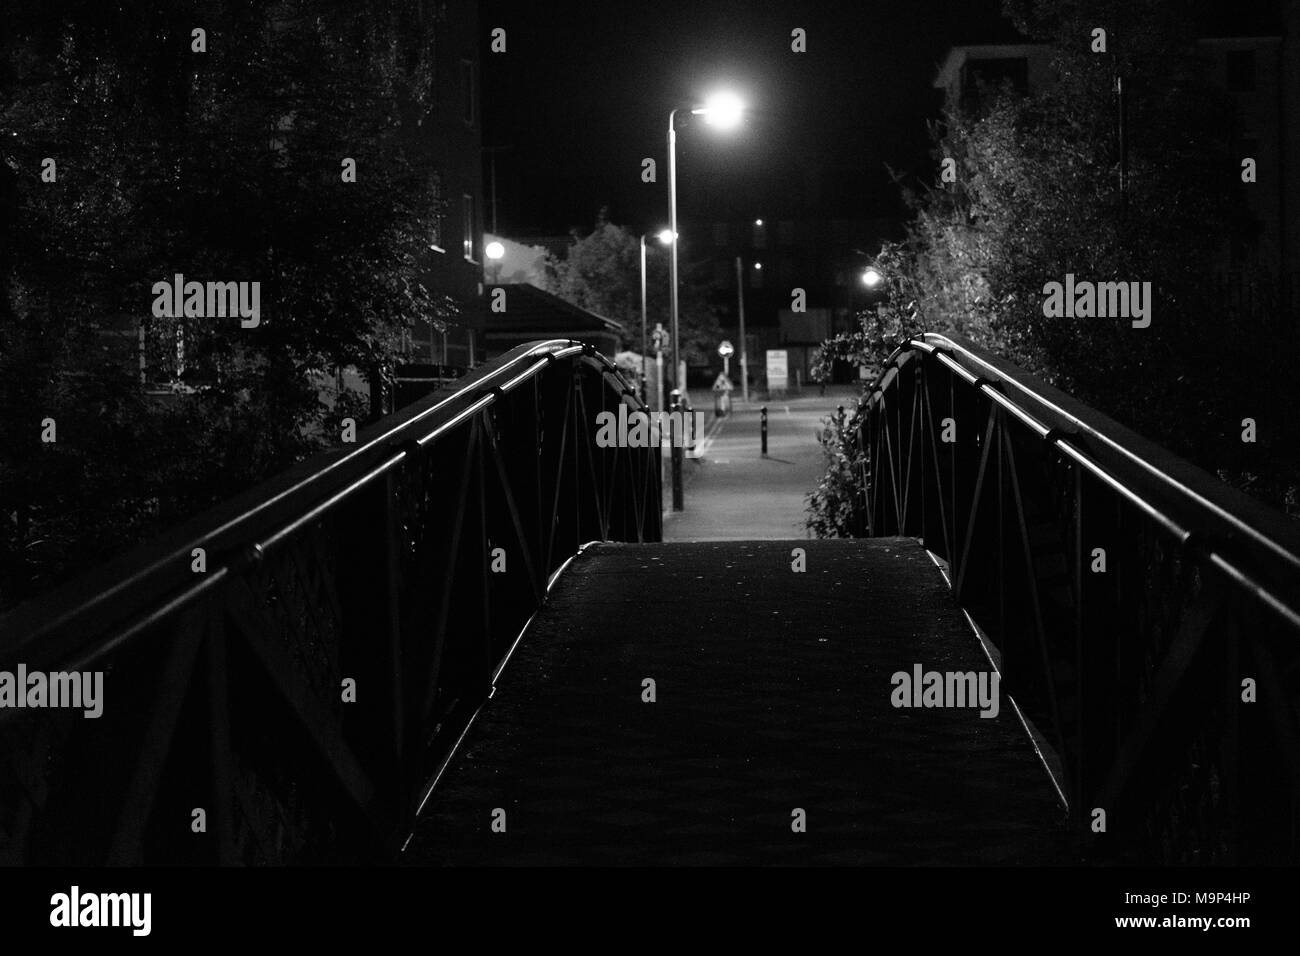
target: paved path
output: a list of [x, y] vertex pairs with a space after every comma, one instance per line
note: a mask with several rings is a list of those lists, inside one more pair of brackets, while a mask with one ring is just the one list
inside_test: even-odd
[[[412, 864], [1047, 864], [1065, 862], [1060, 812], [1045, 774], [1007, 702], [993, 720], [967, 709], [894, 709], [890, 675], [919, 663], [927, 670], [988, 670], [988, 663], [922, 547], [909, 539], [594, 546], [572, 562], [528, 632], [450, 767], [405, 856]], [[791, 547], [807, 547], [807, 573], [791, 572]], [[656, 702], [642, 702], [642, 680], [656, 680]], [[807, 832], [792, 833], [793, 809], [806, 812]], [[506, 811], [506, 833], [490, 829], [495, 808]]]
[[[668, 541], [807, 538], [807, 495], [814, 490], [825, 472], [825, 456], [815, 434], [838, 405], [851, 401], [845, 394], [769, 401], [769, 456], [761, 458], [759, 402], [755, 402], [723, 419], [700, 460], [687, 460], [684, 466], [684, 512], [666, 512], [663, 538]], [[671, 492], [665, 487], [665, 506], [671, 505]]]

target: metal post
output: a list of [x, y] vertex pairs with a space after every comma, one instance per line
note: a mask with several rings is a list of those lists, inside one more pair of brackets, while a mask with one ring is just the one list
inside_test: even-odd
[[646, 382], [648, 371], [647, 340], [647, 294], [646, 255], [645, 234], [640, 236], [640, 293], [641, 315], [641, 355], [642, 359], [640, 391], [642, 403], [646, 404], [647, 394]]
[[767, 405], [761, 407], [760, 425], [761, 429], [761, 453], [762, 457], [767, 457], [768, 453], [768, 416]]
[[669, 177], [669, 227], [671, 238], [670, 272], [671, 356], [672, 383], [675, 389], [681, 389], [685, 383], [678, 380], [679, 361], [678, 316], [679, 309], [678, 294], [678, 250], [679, 240], [677, 222], [676, 174], [675, 145], [676, 138], [674, 125], [676, 109], [670, 112], [668, 129]]
[[655, 411], [661, 411], [664, 409], [664, 384], [662, 348], [657, 348], [656, 353], [656, 398]]
[[679, 437], [676, 432], [677, 425], [680, 421], [684, 431], [686, 424], [683, 417], [680, 390], [675, 388], [671, 393], [671, 402], [669, 418], [672, 496], [674, 511], [684, 511], [682, 479], [683, 446], [685, 442], [685, 434]]
[[737, 256], [736, 261], [739, 325], [739, 337], [741, 345], [739, 361], [740, 375], [742, 382], [742, 398], [747, 403], [749, 399], [748, 386], [747, 344], [745, 328], [745, 321], [743, 287], [743, 270], [742, 257]]

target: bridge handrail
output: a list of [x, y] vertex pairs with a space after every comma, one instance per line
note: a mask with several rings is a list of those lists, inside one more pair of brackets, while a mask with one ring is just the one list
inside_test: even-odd
[[[871, 535], [913, 535], [946, 564], [954, 598], [978, 628], [1007, 693], [1011, 694], [1069, 811], [1080, 854], [1103, 860], [1179, 863], [1300, 862], [1300, 702], [1293, 675], [1300, 671], [1300, 522], [1263, 505], [1077, 400], [953, 334], [925, 333], [902, 343], [891, 355], [865, 406], [858, 435], [867, 479], [857, 525]], [[1110, 831], [1094, 829], [1098, 809], [1110, 815]]]
[[[179, 569], [187, 566], [194, 548], [206, 549], [209, 572], [178, 597], [182, 603], [217, 584], [230, 564], [253, 557], [248, 553], [230, 550], [230, 542], [247, 543], [247, 547], [265, 549], [319, 508], [335, 502], [391, 470], [406, 457], [408, 442], [422, 446], [529, 379], [551, 361], [579, 355], [615, 376], [620, 374], [612, 361], [589, 346], [570, 340], [547, 340], [521, 345], [468, 373], [450, 394], [437, 392], [358, 431], [356, 443], [319, 454], [218, 505], [133, 550], [44, 595], [24, 603], [0, 616], [0, 660], [42, 640], [47, 647], [33, 650], [45, 659], [53, 641], [75, 629], [91, 614], [119, 620], [157, 589], [159, 574], [177, 578]], [[65, 661], [69, 669], [80, 669], [90, 658]], [[624, 384], [624, 391], [638, 407], [643, 407], [633, 391]], [[133, 634], [144, 621], [130, 627]]]
[[[0, 864], [340, 862], [394, 858], [562, 566], [589, 540], [658, 541], [662, 533], [660, 446], [599, 438], [599, 413], [645, 408], [611, 361], [586, 344], [552, 339], [522, 345], [459, 380], [451, 393], [435, 393], [359, 431], [356, 442], [322, 453], [115, 560], [0, 617], [0, 666], [11, 694], [15, 674], [47, 672], [58, 703], [38, 690], [0, 708]], [[189, 814], [205, 809], [210, 837], [188, 838]], [[103, 682], [102, 713], [94, 713], [88, 682]]]
[[1178, 456], [1065, 393], [951, 333], [926, 333], [898, 347], [888, 358], [886, 376], [894, 374], [903, 356], [914, 350], [934, 355], [936, 359], [1088, 470], [1188, 544], [1195, 547], [1253, 589], [1292, 624], [1300, 628], [1300, 590], [1292, 598], [1276, 593], [1221, 545], [1231, 542], [1278, 559], [1292, 572], [1300, 572], [1300, 523], [1227, 485]]

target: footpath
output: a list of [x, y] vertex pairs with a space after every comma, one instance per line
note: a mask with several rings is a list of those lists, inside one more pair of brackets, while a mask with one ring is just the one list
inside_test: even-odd
[[[698, 458], [688, 458], [683, 462], [684, 512], [671, 512], [671, 488], [664, 484], [664, 541], [748, 540], [810, 538], [806, 524], [807, 495], [815, 489], [825, 472], [825, 455], [816, 435], [839, 405], [852, 405], [852, 392], [845, 388], [830, 388], [824, 397], [814, 392], [768, 402], [768, 457], [761, 456], [760, 401], [736, 402], [728, 416], [710, 422]], [[695, 407], [700, 410], [711, 406], [711, 396], [700, 395]]]

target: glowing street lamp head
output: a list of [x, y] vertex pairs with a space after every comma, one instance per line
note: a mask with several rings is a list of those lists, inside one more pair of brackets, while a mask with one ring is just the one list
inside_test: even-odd
[[881, 274], [873, 268], [868, 268], [862, 275], [862, 283], [869, 288], [873, 288], [881, 282], [882, 278]]
[[716, 94], [708, 99], [703, 107], [692, 110], [693, 114], [702, 115], [707, 123], [721, 129], [732, 129], [740, 123], [744, 109], [743, 104], [738, 97], [731, 93], [724, 92]]
[[667, 245], [671, 244], [674, 238], [674, 235], [672, 231], [668, 229], [664, 229], [659, 232], [656, 237], [660, 243]]
[[505, 252], [503, 244], [496, 241], [492, 241], [487, 244], [485, 248], [485, 252], [488, 258], [495, 260], [503, 258]]

